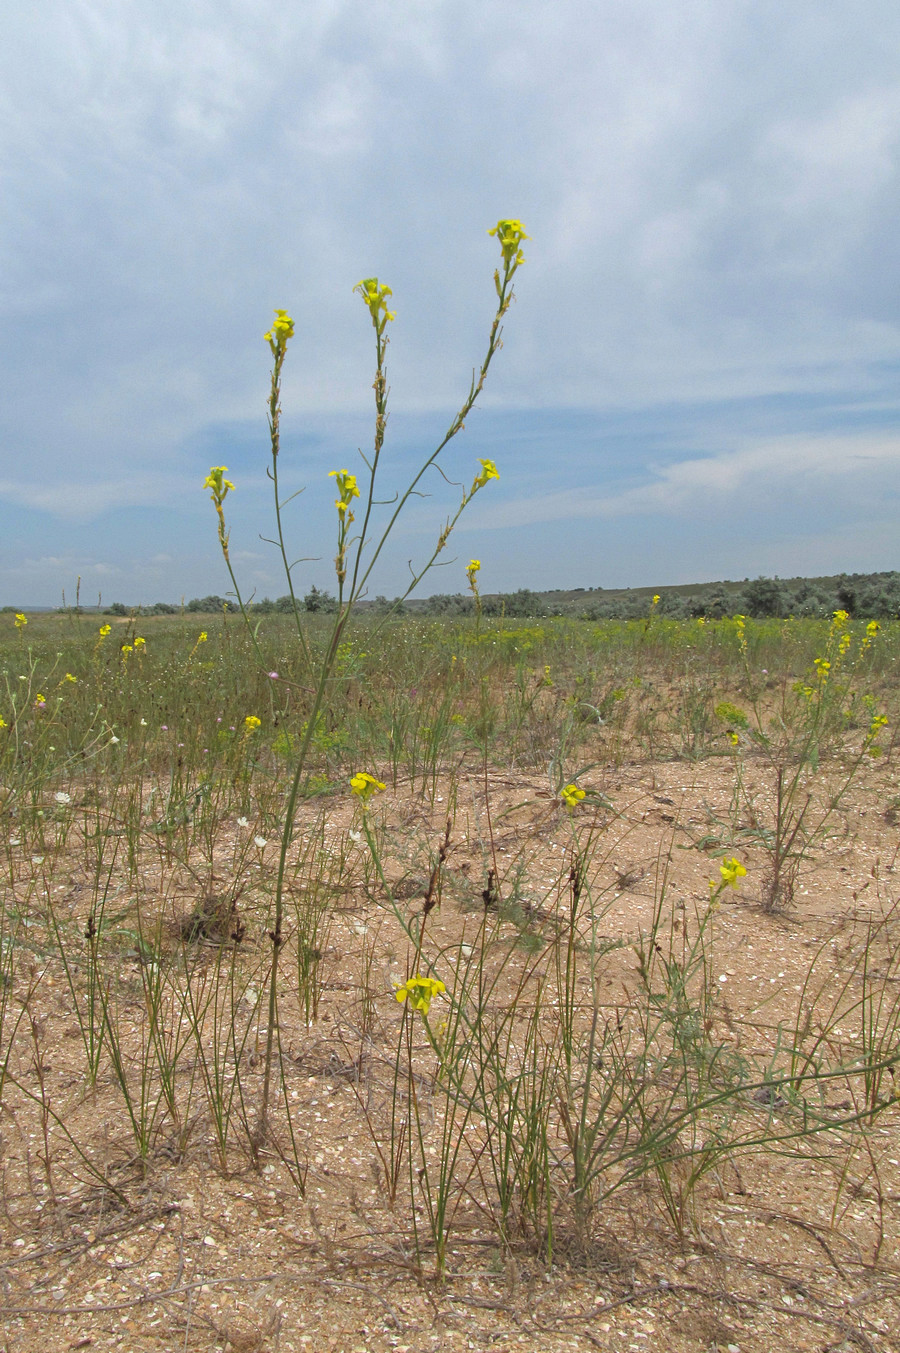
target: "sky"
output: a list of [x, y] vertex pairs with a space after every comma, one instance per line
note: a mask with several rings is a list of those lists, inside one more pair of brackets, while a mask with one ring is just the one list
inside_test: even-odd
[[480, 558], [482, 589], [648, 586], [749, 577], [900, 569], [900, 10], [894, 0], [517, 0], [49, 0], [5, 14], [0, 76], [0, 605], [47, 606], [73, 600], [134, 605], [229, 592], [204, 475], [224, 463], [237, 488], [226, 500], [234, 566], [246, 595], [278, 597], [288, 590], [273, 546], [266, 412], [271, 353], [262, 337], [278, 307], [297, 322], [284, 371], [281, 473], [287, 491], [303, 490], [285, 512], [296, 589], [334, 588], [334, 468], [361, 474], [373, 437], [374, 334], [354, 283], [376, 275], [394, 291], [388, 366], [391, 408], [380, 495], [402, 491], [447, 427], [487, 346], [499, 249], [487, 232], [501, 216], [522, 219], [531, 239], [483, 397], [378, 559], [370, 594], [402, 593], [486, 456], [501, 473], [475, 498], [418, 595], [465, 590], [468, 559]]

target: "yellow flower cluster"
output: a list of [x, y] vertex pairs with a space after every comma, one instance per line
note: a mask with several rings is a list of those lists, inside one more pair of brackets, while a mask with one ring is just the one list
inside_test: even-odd
[[385, 285], [380, 284], [377, 278], [370, 278], [360, 281], [353, 289], [354, 293], [360, 294], [369, 309], [373, 324], [379, 336], [383, 334], [386, 324], [396, 318], [395, 313], [387, 308], [387, 298], [392, 295], [391, 289]]
[[490, 479], [499, 479], [499, 474], [494, 460], [479, 458], [479, 462], [482, 466], [482, 470], [474, 479], [471, 492], [473, 494], [479, 489], [485, 486]]
[[351, 792], [358, 797], [364, 806], [366, 805], [375, 793], [384, 791], [386, 787], [384, 783], [379, 781], [369, 774], [364, 772], [357, 772], [350, 780]]
[[729, 859], [725, 857], [719, 871], [724, 885], [729, 886], [735, 889], [737, 888], [739, 878], [746, 876], [747, 872], [746, 868], [735, 858]]
[[275, 309], [276, 318], [270, 330], [264, 334], [264, 339], [268, 342], [273, 355], [277, 357], [284, 352], [288, 340], [294, 335], [294, 321], [285, 310]]
[[228, 470], [228, 466], [211, 467], [202, 487], [212, 489], [211, 498], [218, 511], [222, 504], [229, 490], [234, 490], [235, 486], [233, 482], [224, 478]]
[[575, 784], [571, 783], [563, 788], [560, 792], [560, 797], [566, 807], [571, 810], [575, 808], [586, 796], [586, 792]]
[[244, 720], [244, 725], [246, 733], [249, 734], [255, 732], [261, 725], [261, 720], [259, 717], [252, 715], [247, 715]]
[[14, 622], [16, 629], [21, 631], [28, 624], [28, 619], [24, 613], [15, 613]]
[[522, 242], [530, 238], [526, 233], [522, 221], [515, 219], [500, 219], [496, 226], [488, 231], [489, 235], [497, 237], [501, 246], [504, 264], [507, 269], [521, 265], [525, 260], [520, 248]]
[[223, 503], [228, 491], [236, 489], [234, 483], [224, 477], [227, 471], [228, 466], [211, 467], [203, 487], [211, 489], [211, 499], [216, 509], [218, 516], [218, 535], [221, 549], [227, 562], [228, 559], [228, 535], [225, 529], [225, 522], [223, 508]]
[[422, 977], [417, 975], [404, 983], [395, 983], [395, 996], [398, 1002], [402, 1003], [408, 1001], [410, 1008], [427, 1017], [432, 1000], [446, 991], [445, 985], [442, 981], [429, 977]]
[[[340, 497], [334, 501], [342, 522], [353, 498], [358, 498], [360, 495], [356, 477], [345, 469], [329, 472], [329, 477], [335, 477]], [[347, 524], [354, 519], [352, 511], [346, 518]]]

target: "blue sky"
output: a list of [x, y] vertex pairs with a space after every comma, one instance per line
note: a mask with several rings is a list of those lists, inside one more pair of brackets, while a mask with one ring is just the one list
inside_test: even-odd
[[[448, 478], [469, 483], [481, 455], [496, 459], [502, 476], [477, 499], [446, 556], [457, 561], [429, 577], [421, 592], [464, 590], [467, 559], [481, 558], [483, 588], [650, 585], [718, 578], [900, 568], [900, 231], [900, 10], [893, 1], [669, 0], [322, 0], [52, 0], [9, 10], [0, 57], [0, 604], [52, 605], [82, 577], [82, 599], [149, 603], [227, 590], [203, 478], [210, 464], [226, 463], [239, 489], [228, 501], [234, 560], [248, 591], [276, 596], [286, 590], [270, 546], [265, 411], [269, 352], [261, 337], [278, 305], [298, 321], [285, 375], [283, 475], [305, 491], [289, 517], [297, 555], [320, 557], [297, 570], [297, 586], [333, 587], [333, 468], [358, 468], [356, 449], [371, 444], [372, 332], [353, 283], [374, 274], [394, 288], [386, 487], [396, 488], [447, 422], [482, 354], [492, 308], [496, 245], [485, 232], [502, 215], [522, 218], [532, 238], [483, 403], [447, 456]], [[457, 492], [436, 477], [385, 556], [372, 590], [394, 595], [457, 503]]]

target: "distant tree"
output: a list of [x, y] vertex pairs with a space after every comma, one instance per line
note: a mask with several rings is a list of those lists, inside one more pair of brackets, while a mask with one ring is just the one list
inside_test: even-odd
[[186, 604], [185, 611], [193, 613], [206, 613], [210, 614], [222, 611], [227, 604], [225, 599], [217, 595], [211, 595], [200, 599], [194, 598]]
[[337, 600], [327, 591], [321, 591], [313, 585], [304, 598], [304, 607], [308, 612], [319, 613], [334, 613], [337, 609]]
[[784, 589], [779, 579], [760, 577], [744, 586], [744, 594], [746, 614], [758, 618], [782, 615], [786, 613], [786, 599]]

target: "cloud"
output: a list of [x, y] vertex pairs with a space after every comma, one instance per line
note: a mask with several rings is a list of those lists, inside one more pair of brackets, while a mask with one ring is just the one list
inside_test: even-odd
[[644, 515], [702, 518], [726, 511], [736, 514], [773, 505], [826, 502], [835, 510], [850, 503], [886, 508], [886, 499], [900, 495], [900, 433], [875, 436], [865, 434], [768, 438], [719, 454], [691, 457], [652, 469], [653, 478], [633, 487], [600, 491], [590, 485], [514, 500], [482, 514], [476, 525], [483, 530], [581, 518], [607, 518]]
[[59, 519], [74, 521], [91, 520], [111, 510], [131, 507], [168, 504], [183, 494], [197, 490], [197, 484], [180, 476], [176, 480], [164, 475], [141, 475], [123, 477], [95, 482], [87, 482], [59, 477], [49, 483], [21, 480], [0, 479], [0, 498], [20, 506], [48, 513]]
[[[264, 458], [268, 351], [261, 338], [276, 305], [292, 310], [299, 328], [285, 370], [285, 415], [340, 421], [371, 407], [372, 334], [352, 284], [375, 273], [392, 286], [397, 313], [388, 361], [395, 408], [444, 411], [466, 390], [490, 326], [496, 246], [485, 231], [502, 214], [522, 217], [532, 238], [484, 398], [491, 409], [645, 410], [670, 405], [828, 394], [854, 405], [891, 387], [900, 364], [900, 77], [896, 64], [900, 11], [892, 0], [870, 0], [862, 23], [857, 8], [712, 0], [601, 0], [590, 6], [574, 0], [308, 0], [296, 7], [269, 0], [158, 0], [151, 13], [141, 0], [48, 0], [11, 9], [0, 54], [0, 147], [6, 184], [0, 214], [0, 360], [5, 374], [0, 419], [5, 462], [0, 497], [52, 520], [34, 526], [34, 556], [45, 552], [40, 532], [139, 507], [163, 511], [187, 500], [199, 441], [213, 428], [208, 463], [225, 458], [230, 436], [252, 424]], [[736, 426], [718, 443], [732, 450], [665, 460], [636, 446], [633, 483], [582, 473], [516, 510], [524, 521], [689, 508], [692, 496], [724, 492], [708, 475], [738, 475], [745, 494], [782, 482], [778, 454], [739, 445]], [[134, 551], [151, 555], [154, 520], [135, 531]], [[172, 591], [183, 556], [170, 543]], [[346, 463], [359, 441], [352, 436], [334, 464]]]

